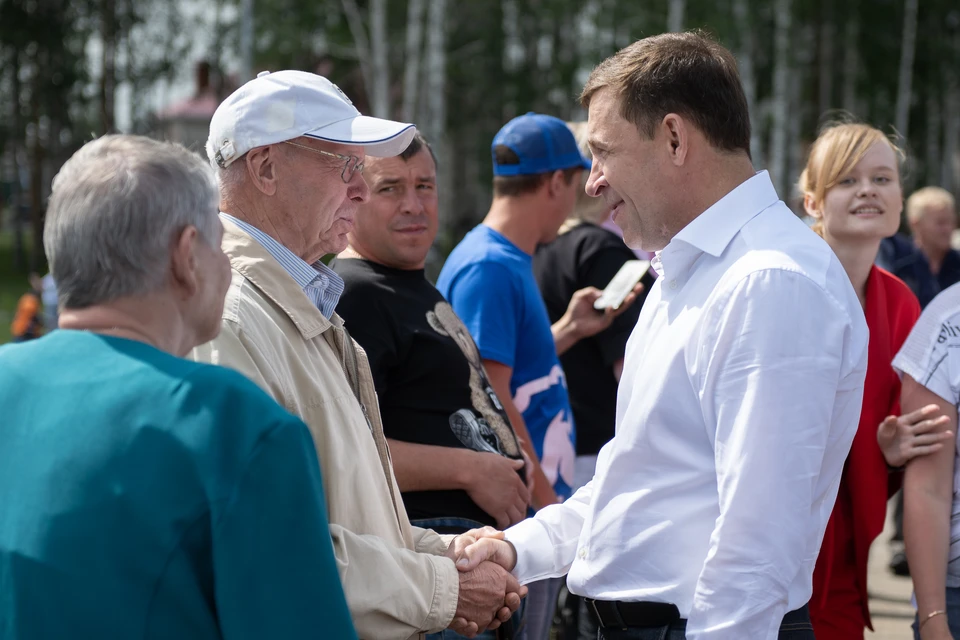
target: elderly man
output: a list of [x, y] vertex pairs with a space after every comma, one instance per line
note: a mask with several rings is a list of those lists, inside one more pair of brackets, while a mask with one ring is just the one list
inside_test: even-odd
[[195, 346], [216, 336], [231, 269], [221, 249], [215, 184], [205, 162], [182, 147], [132, 136], [110, 136], [88, 143], [66, 163], [54, 181], [43, 241], [61, 298], [60, 330], [30, 343], [0, 348], [0, 505], [0, 638], [316, 638], [318, 628], [331, 631], [326, 637], [356, 638], [340, 584], [326, 520], [326, 507], [316, 455], [307, 427], [235, 371], [181, 359]]
[[592, 73], [581, 96], [588, 113], [588, 139], [594, 160], [586, 191], [606, 201], [629, 246], [657, 252], [654, 264], [658, 274], [628, 345], [618, 393], [616, 437], [601, 450], [593, 480], [563, 504], [547, 507], [532, 518], [466, 552], [473, 561], [494, 556], [525, 582], [568, 573], [569, 591], [589, 598], [600, 622], [600, 637], [609, 640], [812, 640], [813, 633], [806, 605], [811, 596], [812, 572], [859, 419], [867, 357], [867, 329], [861, 307], [844, 269], [832, 251], [781, 203], [766, 172], [755, 173], [749, 155], [750, 127], [747, 106], [733, 56], [717, 43], [697, 33], [663, 34], [635, 42], [600, 64]]
[[906, 216], [913, 238], [913, 242], [901, 236], [894, 236], [883, 241], [876, 263], [887, 269], [902, 279], [917, 296], [923, 308], [939, 293], [960, 280], [960, 253], [951, 248], [951, 237], [957, 226], [957, 214], [955, 200], [951, 193], [939, 187], [925, 187], [914, 192], [906, 201]]
[[414, 126], [362, 116], [336, 86], [321, 76], [296, 70], [261, 74], [226, 99], [213, 116], [206, 150], [219, 171], [221, 217], [225, 228], [223, 246], [232, 266], [232, 280], [225, 302], [221, 332], [218, 338], [194, 351], [195, 359], [223, 364], [243, 372], [308, 424], [324, 468], [331, 535], [348, 604], [360, 637], [372, 640], [402, 640], [424, 632], [441, 630], [458, 619], [458, 629], [470, 634], [509, 618], [524, 590], [501, 568], [489, 562], [468, 573], [458, 573], [447, 553], [447, 542], [434, 532], [410, 526], [394, 476], [367, 357], [348, 335], [334, 310], [343, 287], [342, 280], [319, 260], [323, 255], [344, 250], [357, 207], [367, 201], [370, 192], [361, 174], [366, 154], [388, 158], [403, 151], [415, 134]]

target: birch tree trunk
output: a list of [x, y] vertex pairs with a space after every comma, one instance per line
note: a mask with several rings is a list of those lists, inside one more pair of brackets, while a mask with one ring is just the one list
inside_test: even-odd
[[386, 22], [386, 0], [370, 0], [370, 41], [372, 60], [372, 76], [373, 84], [371, 94], [371, 106], [374, 117], [390, 118], [390, 89], [388, 55], [388, 46]]
[[424, 4], [423, 0], [409, 0], [404, 66], [404, 88], [402, 110], [402, 119], [406, 122], [412, 122], [416, 116], [419, 88], [421, 57], [423, 34], [423, 16]]
[[844, 39], [845, 45], [843, 69], [843, 89], [842, 106], [844, 110], [852, 114], [856, 114], [856, 93], [859, 74], [859, 55], [858, 48], [860, 28], [860, 23], [858, 11], [858, 3], [853, 0], [848, 5], [849, 14], [844, 31]]
[[895, 127], [904, 140], [907, 140], [912, 91], [913, 63], [915, 54], [915, 49], [917, 22], [918, 0], [905, 0], [905, 9], [901, 50], [896, 108], [895, 114]]
[[771, 146], [769, 167], [777, 191], [782, 197], [786, 196], [788, 182], [787, 168], [788, 108], [789, 100], [791, 66], [790, 62], [791, 8], [791, 0], [775, 0], [774, 69]]
[[101, 54], [101, 74], [98, 88], [100, 113], [100, 125], [102, 134], [111, 133], [115, 128], [115, 113], [116, 71], [115, 67], [117, 39], [116, 8], [114, 0], [101, 0], [100, 7], [100, 32], [102, 49]]
[[836, 63], [834, 59], [834, 42], [836, 29], [834, 21], [833, 0], [822, 0], [822, 11], [820, 32], [819, 61], [819, 113], [820, 117], [832, 107], [833, 85], [833, 73]]
[[669, 0], [668, 15], [668, 23], [667, 30], [674, 33], [682, 31], [684, 22], [686, 0]]
[[[944, 93], [943, 124], [943, 155], [940, 168], [940, 183], [943, 188], [955, 193], [960, 187], [960, 82], [956, 69], [948, 66], [945, 70], [946, 80]], [[960, 36], [955, 41], [955, 49], [960, 54]]]
[[940, 144], [941, 136], [940, 102], [939, 97], [935, 91], [931, 91], [927, 96], [927, 101], [925, 155], [925, 166], [926, 180], [928, 184], [940, 184], [942, 176], [939, 167], [941, 160]]
[[749, 0], [733, 0], [733, 12], [739, 35], [739, 50], [737, 54], [738, 66], [748, 106], [749, 115], [751, 123], [751, 132], [750, 147], [753, 164], [757, 167], [763, 166], [762, 131], [763, 123], [758, 112], [756, 78], [754, 59], [756, 43], [750, 20], [749, 7]]
[[[446, 0], [429, 0], [427, 23], [426, 60], [426, 106], [427, 118], [422, 128], [438, 157], [438, 192], [440, 211], [452, 211], [450, 206], [452, 193], [450, 165], [446, 136], [446, 12], [447, 4]], [[440, 220], [446, 220], [448, 226], [457, 222], [443, 215]]]

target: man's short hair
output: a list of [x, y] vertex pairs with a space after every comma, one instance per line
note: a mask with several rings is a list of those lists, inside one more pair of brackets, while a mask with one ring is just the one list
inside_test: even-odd
[[218, 239], [218, 195], [211, 171], [202, 158], [178, 144], [157, 141], [140, 136], [109, 135], [87, 143], [66, 162], [54, 179], [44, 232], [44, 246], [53, 277], [57, 284], [60, 308], [80, 309], [129, 296], [150, 293], [161, 288], [168, 278], [171, 243], [187, 226], [195, 226], [204, 240], [212, 246]]
[[423, 149], [426, 148], [435, 164], [437, 164], [437, 158], [433, 149], [424, 136], [418, 131], [410, 143], [403, 152], [401, 152], [400, 156], [405, 162], [408, 161]]
[[934, 186], [927, 186], [916, 191], [907, 199], [906, 206], [906, 212], [909, 223], [914, 223], [920, 220], [926, 211], [933, 208], [946, 208], [956, 213], [956, 208], [954, 196], [948, 190]]
[[620, 116], [636, 125], [641, 134], [649, 139], [654, 136], [656, 128], [667, 114], [675, 113], [691, 121], [716, 149], [750, 153], [750, 125], [748, 108], [734, 57], [728, 50], [702, 32], [695, 31], [683, 33], [667, 33], [642, 39], [628, 46], [602, 62], [593, 70], [581, 94], [581, 104], [587, 109], [593, 95], [600, 90], [609, 87], [620, 100]]
[[[554, 172], [550, 171], [542, 173], [507, 176], [494, 176], [493, 183], [494, 197], [515, 197], [536, 192], [549, 178]], [[520, 164], [520, 159], [514, 151], [505, 145], [496, 145], [493, 149], [495, 163], [501, 165]], [[581, 166], [563, 169], [565, 182], [569, 185], [573, 179], [583, 170]]]

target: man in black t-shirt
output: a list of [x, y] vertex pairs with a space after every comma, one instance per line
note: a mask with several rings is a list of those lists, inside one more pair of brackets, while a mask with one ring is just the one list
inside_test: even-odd
[[368, 158], [364, 176], [371, 188], [370, 200], [358, 209], [348, 248], [331, 264], [346, 284], [337, 308], [349, 332], [366, 351], [374, 377], [385, 434], [389, 441], [395, 474], [411, 522], [445, 533], [459, 533], [484, 524], [503, 528], [524, 519], [531, 496], [524, 482], [524, 461], [516, 435], [488, 379], [473, 339], [449, 304], [424, 275], [424, 262], [438, 230], [436, 165], [430, 145], [418, 134], [406, 151], [396, 158]]

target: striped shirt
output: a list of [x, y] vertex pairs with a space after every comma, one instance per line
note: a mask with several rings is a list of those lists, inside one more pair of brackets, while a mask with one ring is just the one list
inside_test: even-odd
[[318, 260], [310, 265], [272, 237], [253, 226], [226, 213], [221, 212], [220, 216], [241, 228], [265, 248], [297, 283], [305, 294], [327, 319], [330, 319], [344, 290], [344, 282], [337, 273]]

